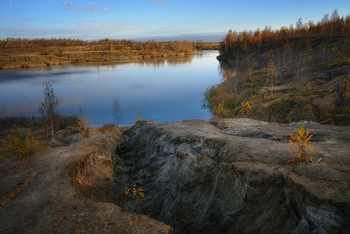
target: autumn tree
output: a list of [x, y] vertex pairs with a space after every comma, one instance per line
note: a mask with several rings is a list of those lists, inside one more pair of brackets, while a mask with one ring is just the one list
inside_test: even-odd
[[317, 151], [313, 149], [310, 143], [309, 142], [313, 135], [308, 132], [302, 124], [298, 129], [298, 133], [290, 133], [291, 138], [289, 142], [289, 147], [291, 154], [292, 158], [287, 161], [288, 163], [295, 164], [308, 164], [312, 162], [312, 154], [318, 153], [317, 152]]

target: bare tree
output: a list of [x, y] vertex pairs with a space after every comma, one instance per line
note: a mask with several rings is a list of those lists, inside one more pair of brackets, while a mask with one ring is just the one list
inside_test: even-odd
[[273, 93], [274, 84], [277, 82], [277, 78], [279, 74], [277, 68], [276, 68], [274, 63], [272, 59], [268, 62], [267, 68], [268, 76], [266, 81], [270, 89], [272, 95]]
[[122, 117], [121, 105], [119, 99], [115, 97], [113, 99], [113, 121], [114, 121], [116, 125], [120, 124]]
[[54, 142], [56, 128], [55, 123], [56, 118], [57, 120], [59, 102], [56, 96], [55, 96], [53, 88], [51, 83], [49, 82], [44, 82], [43, 84], [43, 88], [44, 100], [41, 104], [39, 108], [39, 111], [42, 116], [46, 119], [46, 123], [50, 126], [50, 132], [51, 139], [50, 143]]
[[303, 83], [304, 83], [305, 79], [304, 73], [305, 71], [305, 62], [306, 62], [302, 52], [299, 52], [295, 59], [296, 82], [296, 86], [298, 90], [300, 90]]

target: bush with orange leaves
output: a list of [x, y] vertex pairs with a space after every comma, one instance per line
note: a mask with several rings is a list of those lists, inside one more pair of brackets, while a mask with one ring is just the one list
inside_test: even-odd
[[249, 117], [247, 118], [251, 118], [253, 113], [253, 106], [250, 102], [249, 104], [249, 101], [244, 102], [246, 103], [243, 102], [241, 105], [241, 108], [240, 113], [244, 116]]
[[89, 117], [83, 116], [83, 112], [81, 107], [79, 105], [80, 114], [80, 118], [79, 118], [75, 121], [75, 125], [77, 126], [79, 132], [83, 138], [87, 138], [87, 137], [91, 136], [100, 132], [99, 129], [93, 126], [92, 125], [93, 122]]
[[141, 186], [138, 188], [137, 189], [136, 184], [133, 184], [135, 185], [131, 188], [132, 187], [125, 187], [124, 193], [130, 198], [135, 199], [133, 200], [138, 200], [142, 201], [144, 199], [144, 195], [143, 188]]
[[84, 183], [84, 181], [77, 177], [76, 179], [78, 184], [83, 185], [87, 185], [88, 184], [88, 180], [87, 179]]
[[82, 118], [78, 118], [75, 122], [76, 126], [77, 126], [78, 130], [84, 139], [95, 134], [99, 132], [99, 129], [95, 127], [91, 126], [93, 121], [91, 120], [90, 122], [90, 118], [85, 116], [81, 119]]
[[228, 117], [230, 116], [230, 112], [229, 108], [227, 108], [224, 102], [220, 102], [217, 107], [213, 108], [213, 114], [214, 112], [215, 116], [220, 117]]
[[140, 186], [138, 189], [135, 183], [133, 186], [134, 187], [127, 187], [126, 185], [124, 192], [128, 198], [129, 201], [131, 201], [131, 211], [134, 213], [141, 213], [142, 206], [142, 202], [145, 197], [144, 193], [144, 189]]
[[13, 152], [18, 155], [25, 156], [31, 155], [32, 153], [37, 152], [41, 152], [45, 150], [45, 149], [30, 131], [28, 130], [25, 136], [26, 137], [20, 136], [19, 131], [19, 127], [17, 126], [13, 126], [8, 134], [6, 139], [1, 140], [2, 145], [0, 148], [0, 152]]
[[306, 131], [303, 124], [298, 128], [298, 133], [294, 134], [290, 133], [289, 149], [290, 149], [291, 155], [293, 158], [288, 160], [287, 163], [290, 164], [309, 164], [311, 163], [313, 158], [312, 155], [313, 154], [317, 153], [317, 151], [313, 149], [309, 143], [308, 143], [310, 139], [314, 136], [307, 131]]

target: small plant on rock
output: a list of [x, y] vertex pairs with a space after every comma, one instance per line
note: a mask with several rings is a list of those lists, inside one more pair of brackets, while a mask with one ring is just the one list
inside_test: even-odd
[[143, 188], [141, 186], [138, 188], [137, 189], [136, 185], [135, 183], [133, 187], [125, 187], [124, 193], [130, 198], [134, 200], [138, 200], [142, 201], [144, 199], [144, 195]]
[[312, 149], [311, 144], [308, 143], [310, 139], [314, 136], [307, 131], [306, 131], [303, 124], [298, 128], [298, 133], [294, 134], [290, 133], [291, 138], [289, 142], [289, 147], [291, 154], [292, 158], [287, 161], [288, 164], [309, 164], [311, 163], [313, 158], [312, 155], [316, 153], [317, 151]]
[[141, 213], [141, 208], [143, 199], [145, 198], [144, 191], [144, 190], [141, 186], [137, 188], [136, 184], [134, 184], [133, 187], [130, 187], [126, 186], [124, 191], [125, 195], [129, 198], [127, 199], [132, 202], [132, 211], [137, 213], [137, 212]]

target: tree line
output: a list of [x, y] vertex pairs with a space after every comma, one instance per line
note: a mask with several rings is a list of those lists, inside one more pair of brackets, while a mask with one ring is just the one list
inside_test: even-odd
[[245, 31], [237, 33], [236, 31], [229, 30], [225, 38], [221, 43], [220, 54], [230, 54], [238, 50], [242, 51], [257, 50], [266, 50], [285, 44], [290, 43], [290, 41], [296, 41], [299, 43], [304, 42], [308, 43], [312, 39], [320, 37], [326, 38], [331, 42], [333, 36], [341, 36], [349, 38], [350, 32], [350, 16], [345, 17], [340, 17], [336, 9], [330, 17], [327, 13], [321, 20], [316, 23], [312, 21], [303, 24], [301, 17], [296, 23], [295, 28], [292, 24], [288, 27], [282, 27], [276, 30], [271, 30], [271, 27], [266, 26], [263, 30], [258, 29], [254, 32], [250, 31]]
[[118, 40], [104, 39], [97, 41], [93, 41], [89, 42], [84, 40], [64, 38], [55, 38], [47, 39], [43, 38], [39, 39], [13, 38], [8, 38], [0, 41], [0, 48], [27, 48], [50, 47], [79, 46], [97, 46], [96, 49], [101, 50], [142, 50], [146, 51], [157, 50], [172, 50], [172, 51], [188, 53], [193, 51], [193, 44], [185, 40], [183, 41], [175, 41], [163, 42], [151, 41], [141, 42], [129, 40]]

